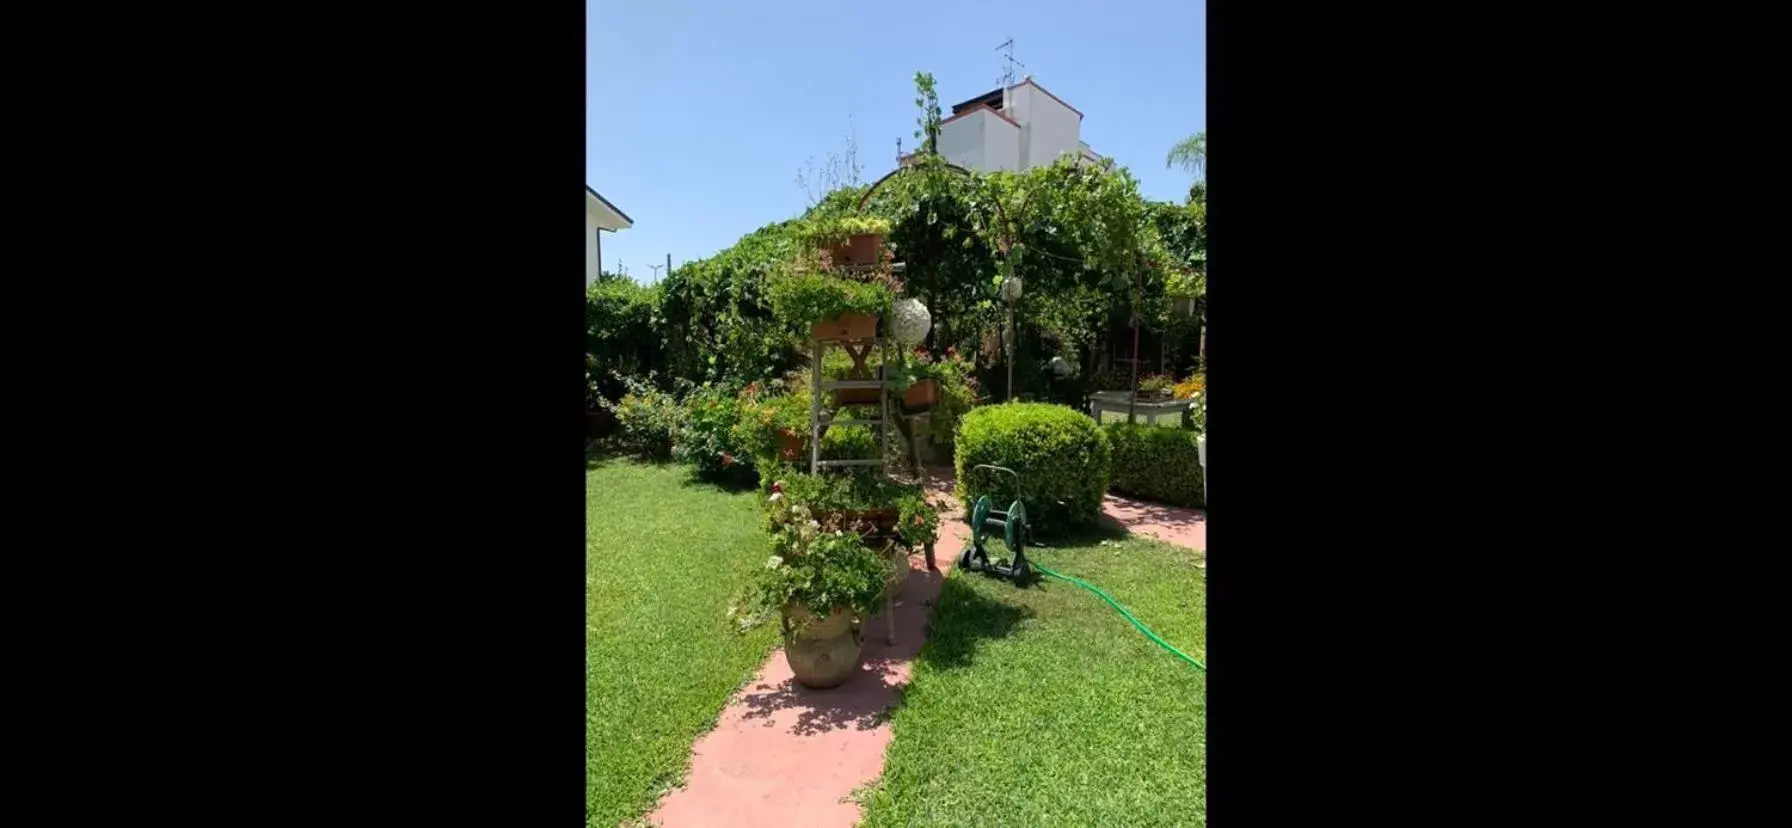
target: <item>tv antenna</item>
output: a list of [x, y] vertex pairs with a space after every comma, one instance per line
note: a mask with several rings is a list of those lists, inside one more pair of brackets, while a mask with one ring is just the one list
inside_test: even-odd
[[1004, 43], [995, 47], [997, 51], [1005, 50], [1004, 58], [1004, 66], [1000, 81], [1004, 88], [1010, 86], [1014, 83], [1016, 66], [1025, 68], [1025, 64], [1013, 58], [1014, 39], [1010, 36]]

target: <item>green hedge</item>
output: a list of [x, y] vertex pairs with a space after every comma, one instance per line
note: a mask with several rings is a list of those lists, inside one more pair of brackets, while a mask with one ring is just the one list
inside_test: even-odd
[[1110, 486], [1115, 491], [1166, 504], [1185, 506], [1204, 506], [1204, 478], [1198, 455], [1197, 442], [1200, 433], [1192, 430], [1151, 425], [1117, 423], [1103, 426], [1112, 449], [1113, 476]]
[[1031, 525], [1043, 530], [1094, 522], [1101, 512], [1101, 504], [1110, 476], [1111, 451], [1106, 436], [1091, 418], [1068, 407], [1041, 403], [1011, 403], [975, 408], [962, 417], [957, 434], [955, 463], [958, 496], [967, 506], [987, 492], [1004, 509], [1014, 498], [1012, 479], [1004, 474], [969, 471], [979, 463], [1009, 467], [1020, 474], [1023, 499]]

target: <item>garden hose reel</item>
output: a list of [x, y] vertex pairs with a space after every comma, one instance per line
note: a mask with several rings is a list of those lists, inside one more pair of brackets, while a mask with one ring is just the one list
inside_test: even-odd
[[[1024, 550], [1031, 542], [1031, 531], [1024, 505], [1019, 498], [1020, 480], [1018, 473], [1008, 468], [979, 463], [973, 470], [988, 470], [1013, 476], [1015, 483], [1016, 498], [1007, 511], [996, 510], [989, 494], [981, 495], [973, 507], [971, 518], [973, 533], [972, 542], [961, 554], [957, 563], [969, 571], [982, 572], [1013, 581], [1016, 585], [1025, 586], [1034, 576], [1033, 568], [1027, 560]], [[1000, 532], [1004, 543], [1014, 556], [1012, 564], [1005, 559], [991, 561], [985, 544], [991, 530]]]

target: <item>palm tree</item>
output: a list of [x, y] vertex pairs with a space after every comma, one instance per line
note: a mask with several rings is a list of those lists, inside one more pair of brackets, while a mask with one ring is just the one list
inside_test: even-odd
[[1166, 161], [1166, 167], [1179, 165], [1192, 174], [1198, 177], [1203, 176], [1205, 164], [1205, 131], [1203, 130], [1180, 141], [1169, 151]]

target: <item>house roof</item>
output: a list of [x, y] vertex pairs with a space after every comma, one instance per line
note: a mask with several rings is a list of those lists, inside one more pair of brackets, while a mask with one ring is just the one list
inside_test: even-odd
[[[981, 105], [988, 106], [993, 109], [999, 109], [1001, 104], [1003, 88], [999, 88], [982, 94], [958, 104], [953, 105], [952, 111], [955, 116], [966, 110]], [[1083, 113], [1046, 89], [1028, 76], [1021, 81], [1008, 88], [1012, 90], [1024, 86], [1031, 86], [1077, 114], [1081, 120]]]
[[981, 111], [987, 111], [996, 117], [1018, 128], [1020, 125], [1008, 114], [985, 104], [979, 103], [961, 111], [956, 111], [953, 115], [942, 120], [939, 124], [942, 126]]
[[587, 207], [588, 213], [599, 228], [613, 231], [632, 227], [632, 219], [587, 184]]
[[979, 105], [989, 106], [993, 108], [999, 107], [1002, 97], [1003, 88], [999, 88], [982, 94], [961, 103], [953, 105], [951, 109], [954, 116], [960, 114], [967, 109]]
[[1015, 86], [1029, 85], [1056, 101], [1077, 114], [1081, 120], [1083, 113], [1040, 85], [1029, 76]]

